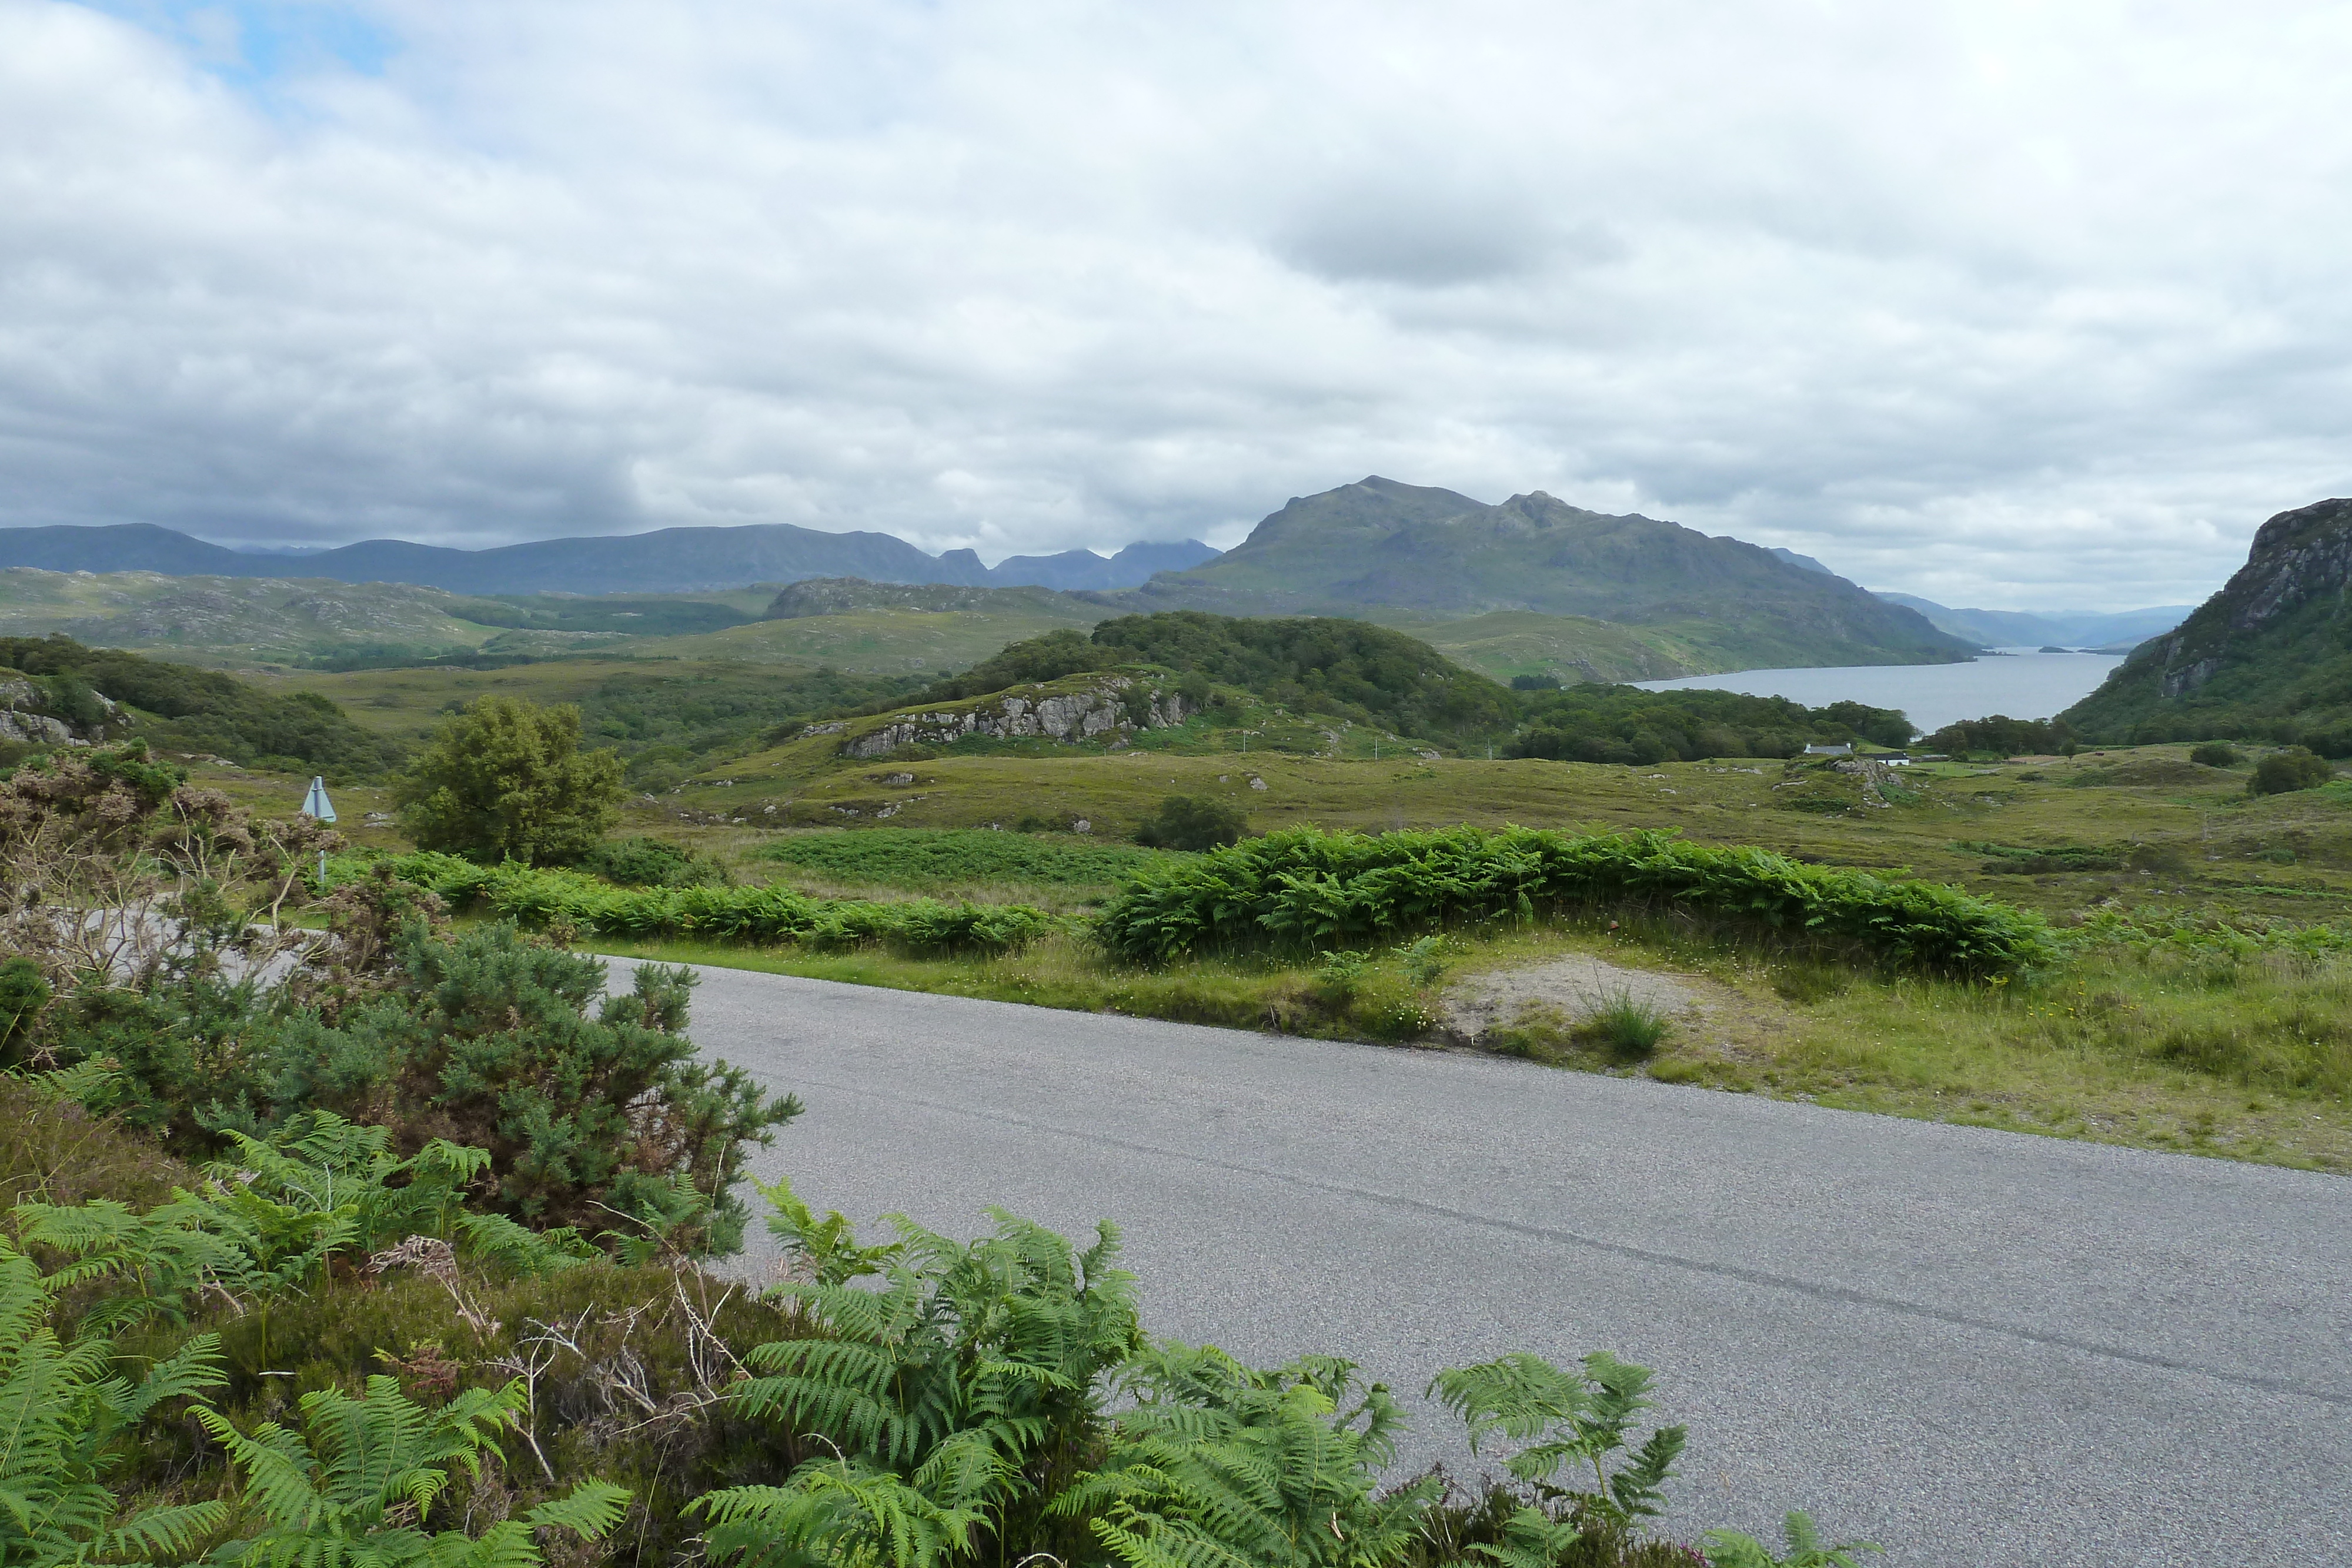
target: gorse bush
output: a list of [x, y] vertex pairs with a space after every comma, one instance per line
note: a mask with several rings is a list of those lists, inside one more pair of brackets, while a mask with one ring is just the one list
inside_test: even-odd
[[36, 1041], [50, 1060], [110, 1068], [86, 1088], [88, 1102], [198, 1155], [310, 1125], [320, 1112], [372, 1125], [389, 1148], [418, 1155], [441, 1139], [486, 1151], [484, 1166], [466, 1179], [491, 1193], [499, 1210], [541, 1226], [656, 1227], [691, 1250], [731, 1250], [740, 1234], [744, 1210], [727, 1190], [740, 1176], [743, 1148], [765, 1142], [800, 1109], [790, 1096], [769, 1099], [744, 1071], [700, 1058], [684, 1033], [691, 973], [641, 965], [628, 991], [597, 1000], [606, 983], [602, 962], [524, 940], [510, 924], [488, 924], [446, 937], [416, 921], [391, 942], [379, 988], [348, 999], [331, 1014], [313, 1005], [299, 973], [272, 987], [251, 970], [232, 980], [215, 971], [163, 973], [131, 987], [89, 980], [49, 1008]]
[[[565, 923], [582, 932], [630, 936], [691, 936], [754, 942], [795, 942], [824, 949], [886, 942], [914, 952], [1002, 953], [1017, 950], [1045, 933], [1052, 918], [1032, 905], [947, 904], [925, 900], [894, 903], [807, 897], [782, 885], [623, 889], [578, 873], [513, 865], [481, 866], [452, 857], [420, 853], [392, 862], [399, 876], [428, 887], [453, 904], [474, 906], [537, 926]], [[337, 869], [334, 876], [355, 874], [356, 864]]]
[[2042, 963], [2055, 956], [2050, 931], [2042, 917], [1938, 884], [1806, 865], [1759, 849], [1704, 847], [1656, 831], [1583, 836], [1525, 830], [1489, 832], [1468, 829], [1365, 835], [1302, 829], [1276, 833], [1132, 877], [1105, 908], [1097, 929], [1106, 947], [1133, 961], [1155, 963], [1216, 950], [1313, 950], [1457, 921], [1527, 919], [1575, 908], [1637, 904], [1685, 912], [1864, 955], [1885, 964], [1963, 975], [2000, 974]]

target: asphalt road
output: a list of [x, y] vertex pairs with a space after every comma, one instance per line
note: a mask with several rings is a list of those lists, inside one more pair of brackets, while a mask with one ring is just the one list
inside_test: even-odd
[[[755, 1166], [865, 1223], [894, 1209], [957, 1235], [978, 1232], [993, 1204], [1081, 1236], [1102, 1216], [1122, 1225], [1150, 1329], [1269, 1364], [1311, 1349], [1343, 1354], [1416, 1397], [1434, 1370], [1524, 1348], [1562, 1361], [1601, 1347], [1659, 1370], [1662, 1413], [1692, 1429], [1669, 1526], [1688, 1538], [1717, 1523], [1760, 1531], [1799, 1505], [1833, 1531], [1884, 1542], [1900, 1565], [2352, 1564], [2352, 1182], [2335, 1177], [1858, 1114], [1453, 1054], [1344, 1045], [709, 969], [696, 996], [691, 1030], [704, 1051], [751, 1067], [810, 1107]], [[1463, 1458], [1457, 1429], [1425, 1411], [1413, 1462]]]

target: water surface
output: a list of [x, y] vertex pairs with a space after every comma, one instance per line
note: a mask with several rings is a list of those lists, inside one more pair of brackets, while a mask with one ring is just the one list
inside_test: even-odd
[[1923, 735], [1956, 720], [2000, 714], [2015, 719], [2050, 718], [2091, 693], [2123, 659], [2114, 654], [2048, 653], [2019, 649], [1962, 664], [1749, 670], [1727, 674], [1633, 683], [1645, 690], [1717, 689], [1759, 695], [1780, 695], [1812, 707], [1845, 699], [1904, 711]]

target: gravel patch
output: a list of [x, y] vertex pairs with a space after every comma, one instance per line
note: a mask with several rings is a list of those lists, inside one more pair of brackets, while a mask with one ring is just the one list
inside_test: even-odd
[[1672, 1016], [1704, 1015], [1708, 1009], [1697, 990], [1703, 983], [1691, 977], [1622, 967], [1591, 956], [1574, 955], [1536, 965], [1470, 976], [1448, 989], [1439, 1004], [1444, 1033], [1475, 1045], [1495, 1030], [1518, 1019], [1531, 1007], [1556, 1012], [1572, 1022], [1586, 1018], [1622, 997]]

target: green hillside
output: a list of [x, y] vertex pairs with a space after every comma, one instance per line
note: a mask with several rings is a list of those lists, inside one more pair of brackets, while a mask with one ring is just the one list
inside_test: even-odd
[[1456, 740], [1506, 731], [1517, 715], [1511, 692], [1453, 664], [1426, 643], [1390, 629], [1340, 618], [1244, 619], [1174, 611], [1105, 621], [1087, 637], [1070, 630], [1019, 643], [926, 692], [921, 701], [957, 700], [1085, 672], [1139, 665], [1159, 666], [1194, 678], [1195, 706], [1212, 684], [1240, 689], [1287, 709], [1366, 724], [1406, 735]]
[[[128, 733], [164, 750], [217, 755], [233, 762], [331, 771], [345, 777], [379, 777], [403, 765], [401, 746], [355, 724], [336, 703], [315, 694], [275, 692], [224, 674], [113, 650], [94, 649], [58, 635], [41, 638], [0, 638], [0, 681], [15, 671], [38, 681], [46, 709], [79, 733], [94, 733], [101, 723], [109, 738], [121, 738], [123, 727], [105, 716], [100, 697], [131, 711]], [[29, 747], [6, 747], [10, 763]]]
[[2352, 499], [2338, 498], [2276, 515], [2257, 532], [2245, 566], [2175, 631], [2145, 644], [2096, 691], [2060, 716], [2094, 741], [2150, 742], [2213, 738], [2300, 743], [2326, 757], [2352, 757]]
[[1794, 566], [1761, 548], [1638, 516], [1612, 517], [1574, 508], [1539, 491], [1489, 507], [1449, 490], [1405, 486], [1376, 476], [1291, 503], [1260, 522], [1246, 542], [1199, 570], [1160, 575], [1137, 591], [1108, 597], [1136, 609], [1190, 608], [1232, 615], [1360, 614], [1376, 605], [1454, 620], [1507, 611], [1583, 617], [1667, 633], [1716, 668], [1949, 662], [1968, 657], [1973, 646], [1839, 578]]

